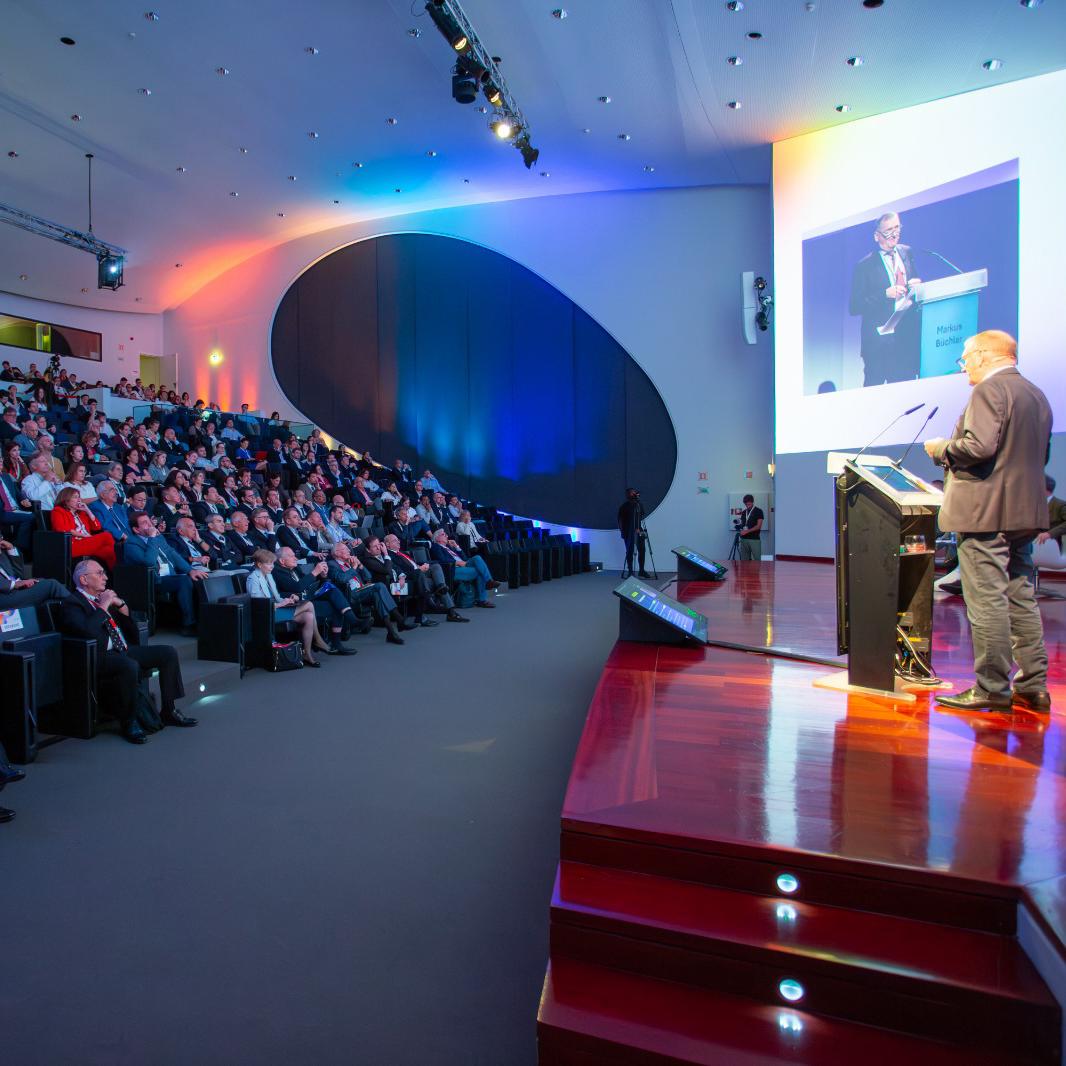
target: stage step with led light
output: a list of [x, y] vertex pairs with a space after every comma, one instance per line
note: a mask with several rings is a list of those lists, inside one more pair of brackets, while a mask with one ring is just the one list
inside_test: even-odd
[[950, 1044], [842, 1020], [820, 1017], [794, 1007], [768, 1006], [734, 995], [567, 958], [553, 958], [544, 983], [538, 1018], [539, 1063], [543, 1066], [649, 1066], [691, 1064], [702, 1066], [766, 1066], [778, 1062], [811, 1066], [900, 1066], [1026, 1066], [1049, 1061], [1046, 1057], [1030, 1056], [1018, 1049], [1003, 1052], [976, 1038]]
[[1059, 1008], [1014, 937], [887, 915], [570, 862], [561, 863], [551, 908], [551, 956], [554, 963], [564, 957], [675, 981], [786, 1008], [792, 1004], [822, 1018], [834, 1018], [955, 1044], [970, 1043], [1051, 1063], [1058, 1048]]

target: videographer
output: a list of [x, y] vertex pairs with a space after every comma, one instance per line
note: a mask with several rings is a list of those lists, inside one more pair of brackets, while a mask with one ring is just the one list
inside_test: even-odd
[[761, 538], [761, 530], [764, 519], [764, 514], [761, 509], [755, 506], [754, 497], [750, 493], [743, 498], [745, 510], [740, 520], [734, 524], [738, 531], [740, 548], [740, 560], [760, 561], [762, 557]]
[[626, 490], [626, 499], [618, 509], [618, 527], [625, 546], [625, 563], [622, 576], [631, 576], [633, 572], [633, 555], [636, 548], [639, 568], [638, 576], [645, 579], [649, 576], [645, 570], [645, 558], [647, 534], [644, 528], [644, 509], [638, 489], [631, 487]]

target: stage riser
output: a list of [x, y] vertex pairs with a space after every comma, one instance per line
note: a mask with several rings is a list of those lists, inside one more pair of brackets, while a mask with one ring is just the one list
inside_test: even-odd
[[[749, 848], [742, 854], [720, 854], [686, 849], [687, 841], [677, 837], [677, 847], [574, 831], [573, 820], [561, 832], [560, 853], [562, 860], [633, 871], [742, 891], [784, 900], [798, 900], [824, 905], [851, 908], [986, 932], [1013, 935], [1016, 925], [1016, 899], [1006, 895], [984, 895], [964, 890], [960, 881], [957, 888], [944, 887], [949, 878], [927, 876], [923, 885], [885, 880], [895, 872], [880, 865], [859, 863], [839, 858], [826, 859], [812, 854], [782, 858], [762, 849]], [[801, 884], [797, 892], [786, 896], [776, 886], [776, 877], [785, 872], [793, 874]], [[825, 867], [813, 867], [811, 862], [825, 861]]]
[[[809, 960], [768, 949], [755, 958], [739, 957], [736, 945], [720, 942], [695, 950], [598, 929], [561, 923], [556, 911], [550, 931], [551, 958], [566, 957], [739, 996], [769, 1007], [789, 1008], [777, 989], [783, 978], [795, 978], [805, 987], [804, 999], [795, 1006], [805, 1012], [952, 1043], [975, 1040], [1003, 1052], [1018, 1052], [1050, 1064], [1058, 1061], [1059, 1018], [1057, 1010], [1021, 1001], [993, 996], [958, 987], [937, 986], [921, 981], [902, 982], [895, 976], [838, 965], [838, 977], [825, 972], [833, 968], [824, 960]], [[912, 987], [912, 994], [885, 987], [880, 978]]]

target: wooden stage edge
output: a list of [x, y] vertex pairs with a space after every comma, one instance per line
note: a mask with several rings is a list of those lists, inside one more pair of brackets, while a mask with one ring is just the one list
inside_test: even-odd
[[[736, 563], [723, 583], [660, 584], [709, 618], [709, 637], [754, 650], [617, 642], [604, 668], [575, 758], [562, 815], [560, 870], [551, 910], [551, 961], [539, 1018], [540, 1063], [651, 1062], [839, 1062], [842, 1047], [869, 1066], [906, 1056], [916, 1063], [1061, 1063], [1062, 999], [1066, 999], [1066, 650], [1066, 601], [1040, 600], [1050, 661], [1051, 714], [954, 712], [934, 704], [930, 692], [911, 704], [814, 687], [826, 667], [775, 653], [829, 660], [835, 656], [834, 573], [823, 562]], [[939, 595], [934, 610], [933, 667], [958, 690], [972, 684], [972, 651], [962, 598]], [[694, 1026], [666, 1005], [688, 996], [689, 1008], [736, 1020], [732, 1030]], [[1047, 948], [1037, 970], [1017, 938], [1020, 925]]]

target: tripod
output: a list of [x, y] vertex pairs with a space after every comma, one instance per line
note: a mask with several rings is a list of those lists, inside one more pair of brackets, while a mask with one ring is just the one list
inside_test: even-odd
[[740, 557], [740, 547], [741, 535], [739, 525], [735, 532], [732, 546], [728, 558], [731, 561], [737, 561]]
[[645, 514], [643, 504], [637, 499], [636, 506], [633, 510], [629, 536], [626, 541], [626, 560], [622, 574], [623, 578], [633, 576], [633, 555], [637, 556], [640, 573], [644, 573], [642, 545], [651, 557], [653, 579], [659, 580], [650, 538], [645, 523]]

